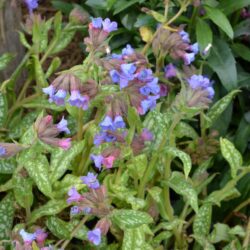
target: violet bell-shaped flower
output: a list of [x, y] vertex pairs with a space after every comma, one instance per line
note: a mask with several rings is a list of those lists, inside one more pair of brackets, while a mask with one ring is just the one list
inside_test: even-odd
[[65, 132], [67, 134], [71, 133], [70, 132], [70, 131], [67, 126], [68, 124], [67, 120], [62, 117], [61, 121], [56, 125], [56, 126], [60, 132]]
[[94, 189], [98, 189], [100, 186], [99, 181], [97, 179], [97, 175], [92, 174], [94, 173], [88, 172], [87, 176], [85, 176], [81, 177], [81, 179], [85, 185], [86, 184], [89, 188]]
[[24, 0], [26, 5], [28, 9], [30, 14], [32, 14], [33, 10], [37, 8], [38, 6], [38, 0]]
[[167, 78], [171, 78], [176, 77], [177, 73], [176, 68], [171, 62], [170, 64], [166, 65], [164, 69], [166, 79]]
[[82, 200], [83, 198], [78, 192], [75, 187], [72, 187], [68, 192], [68, 196], [69, 196], [67, 200], [67, 203], [78, 202]]
[[19, 233], [21, 236], [25, 244], [26, 245], [30, 245], [28, 246], [32, 245], [32, 243], [36, 238], [36, 234], [34, 233], [32, 234], [27, 232], [23, 229], [21, 229]]
[[100, 126], [103, 131], [107, 130], [111, 130], [113, 131], [120, 128], [125, 128], [125, 126], [126, 126], [124, 121], [123, 120], [122, 116], [118, 115], [114, 117], [114, 121], [110, 116], [105, 116], [104, 120], [100, 123]]
[[88, 240], [92, 243], [97, 246], [98, 245], [101, 243], [101, 230], [98, 228], [97, 228], [93, 230], [88, 232], [87, 234]]
[[42, 246], [44, 243], [48, 235], [48, 233], [47, 233], [42, 229], [37, 229], [34, 234], [35, 234], [36, 238], [36, 242], [37, 242], [39, 246]]
[[103, 30], [108, 33], [113, 32], [111, 31], [116, 31], [117, 29], [117, 22], [110, 22], [112, 21], [108, 18], [104, 19], [102, 22]]

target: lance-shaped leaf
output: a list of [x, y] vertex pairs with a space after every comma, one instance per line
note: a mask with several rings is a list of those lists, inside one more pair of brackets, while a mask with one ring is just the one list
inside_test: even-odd
[[166, 183], [171, 188], [178, 194], [184, 197], [186, 200], [194, 210], [197, 214], [198, 210], [198, 199], [197, 194], [195, 189], [192, 185], [189, 180], [187, 180], [183, 174], [179, 172], [173, 172], [170, 179], [168, 181], [164, 182], [164, 184]]
[[46, 222], [46, 226], [47, 226], [51, 233], [60, 239], [70, 239], [70, 234], [71, 232], [69, 228], [68, 227], [68, 223], [54, 216], [52, 216], [48, 218]]
[[52, 195], [52, 189], [51, 184], [49, 178], [49, 164], [47, 159], [46, 156], [42, 155], [40, 151], [35, 147], [34, 147], [30, 149], [21, 153], [19, 158], [18, 161], [28, 172], [29, 176], [33, 179], [37, 186], [40, 191], [45, 195], [49, 197], [53, 196]]
[[195, 216], [193, 227], [194, 234], [198, 236], [207, 236], [209, 233], [211, 223], [212, 209], [212, 204], [206, 203], [208, 204], [203, 204], [199, 209], [198, 213]]
[[166, 147], [165, 152], [169, 154], [174, 157], [178, 157], [182, 162], [183, 164], [185, 177], [187, 178], [190, 172], [192, 165], [190, 156], [184, 152], [176, 148], [172, 147]]
[[9, 53], [6, 53], [0, 56], [0, 71], [6, 68], [10, 62], [11, 62], [14, 57], [13, 55]]
[[33, 202], [33, 196], [32, 187], [33, 181], [29, 178], [25, 178], [18, 174], [15, 174], [13, 182], [14, 184], [14, 192], [15, 198], [20, 205], [24, 208], [29, 208], [32, 206]]
[[39, 60], [38, 56], [34, 55], [33, 56], [33, 63], [35, 71], [35, 75], [37, 84], [41, 87], [44, 87], [48, 86], [42, 66]]
[[140, 226], [144, 224], [148, 224], [153, 222], [153, 220], [151, 216], [148, 213], [144, 212], [131, 210], [125, 209], [117, 209], [113, 211], [111, 215], [111, 220], [118, 226], [123, 229], [126, 228], [126, 229], [139, 227]]
[[0, 93], [0, 127], [1, 129], [4, 125], [6, 121], [8, 109], [8, 106], [6, 94], [3, 94], [1, 91]]
[[63, 176], [63, 175], [70, 166], [70, 164], [74, 159], [75, 157], [81, 153], [84, 147], [85, 143], [85, 141], [83, 140], [72, 145], [71, 148], [66, 151], [62, 149], [59, 148], [54, 151], [51, 157], [51, 172], [52, 170], [50, 177], [51, 183], [53, 183], [58, 179]]
[[242, 157], [240, 153], [230, 141], [224, 138], [220, 138], [220, 143], [221, 151], [223, 156], [228, 162], [231, 168], [231, 174], [232, 178], [235, 178], [237, 176], [237, 172], [240, 167], [241, 167], [243, 162]]
[[45, 205], [41, 206], [33, 211], [31, 214], [30, 219], [28, 222], [30, 224], [34, 223], [36, 220], [44, 216], [53, 215], [60, 213], [62, 210], [68, 206], [65, 200], [49, 200]]
[[12, 193], [8, 193], [0, 202], [0, 240], [3, 240], [9, 238], [10, 232], [12, 228], [13, 221], [14, 215], [14, 197]]
[[144, 226], [140, 226], [142, 227], [139, 227], [131, 229], [127, 229], [124, 231], [124, 235], [122, 247], [122, 250], [137, 250], [142, 249], [147, 250], [151, 250], [153, 249], [150, 245], [146, 243], [145, 230]]
[[205, 127], [207, 128], [211, 127], [214, 123], [228, 106], [236, 94], [240, 92], [239, 90], [235, 90], [233, 91], [232, 91], [228, 94], [222, 98], [218, 101], [211, 107], [206, 115], [208, 119], [205, 120]]

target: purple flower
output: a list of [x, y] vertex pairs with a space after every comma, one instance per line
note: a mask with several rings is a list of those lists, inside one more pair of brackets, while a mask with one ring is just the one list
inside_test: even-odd
[[184, 55], [184, 59], [185, 65], [188, 65], [192, 63], [195, 59], [195, 53], [191, 52], [193, 53], [185, 53]]
[[199, 47], [198, 43], [193, 43], [195, 44], [191, 45], [191, 48], [190, 48], [193, 53], [197, 54], [199, 51]]
[[46, 239], [48, 235], [43, 229], [37, 229], [35, 232], [36, 240], [39, 245], [43, 244]]
[[0, 157], [3, 156], [7, 155], [6, 154], [6, 149], [4, 147], [0, 146]]
[[126, 126], [124, 121], [122, 117], [123, 116], [117, 115], [119, 116], [115, 116], [115, 118], [113, 124], [114, 129], [122, 128], [126, 128], [124, 127]]
[[187, 43], [191, 43], [190, 42], [189, 34], [183, 30], [179, 32], [179, 34], [182, 38], [183, 41]]
[[140, 93], [143, 95], [148, 96], [149, 95], [151, 91], [150, 87], [149, 87], [146, 85], [140, 88]]
[[95, 245], [99, 245], [101, 242], [101, 230], [98, 228], [97, 228], [93, 230], [88, 232], [87, 235], [89, 241]]
[[36, 238], [36, 236], [34, 232], [33, 234], [26, 232], [23, 228], [19, 233], [21, 236], [25, 244], [29, 245], [33, 244], [32, 243]]
[[134, 74], [135, 70], [136, 72], [136, 66], [132, 63], [128, 63], [130, 64], [122, 64], [121, 67], [121, 71], [127, 76]]
[[137, 77], [140, 81], [145, 82], [152, 80], [154, 76], [153, 77], [153, 73], [151, 69], [144, 69], [140, 71], [137, 75]]
[[61, 120], [56, 126], [57, 128], [60, 132], [66, 132], [64, 133], [69, 134], [70, 132], [70, 131], [67, 126], [68, 123], [66, 119], [65, 120], [63, 116]]
[[156, 77], [154, 78], [153, 79], [153, 80], [147, 83], [147, 86], [150, 88], [150, 92], [153, 94], [158, 94], [160, 91], [160, 86], [158, 84], [158, 78]]
[[102, 25], [103, 21], [101, 17], [97, 17], [99, 18], [92, 18], [92, 27], [97, 29], [101, 29], [102, 27]]
[[98, 146], [104, 142], [112, 142], [116, 140], [116, 137], [112, 135], [105, 132], [101, 132], [101, 133], [96, 135], [94, 138], [94, 145], [97, 146]]
[[167, 65], [166, 66], [164, 70], [165, 72], [165, 77], [168, 78], [176, 77], [177, 71], [176, 72], [176, 67], [171, 63]]
[[25, 2], [29, 10], [30, 14], [34, 11], [33, 10], [37, 8], [38, 6], [38, 0], [25, 0]]
[[121, 60], [122, 59], [122, 55], [113, 53], [111, 55], [112, 60], [113, 59], [117, 59]]
[[112, 21], [108, 18], [106, 18], [103, 22], [102, 20], [103, 30], [109, 33], [113, 31], [117, 30], [117, 22], [110, 22]]
[[95, 167], [99, 169], [100, 171], [102, 163], [103, 159], [103, 156], [101, 155], [97, 155], [91, 154], [90, 158], [91, 158], [92, 161], [94, 161]]
[[82, 200], [82, 197], [78, 192], [75, 187], [72, 187], [68, 192], [69, 199], [68, 197], [67, 202], [67, 203], [78, 202]]
[[88, 96], [82, 96], [78, 90], [75, 90], [71, 92], [71, 95], [68, 101], [69, 102], [71, 106], [75, 106], [79, 108], [82, 108], [84, 110], [88, 109], [89, 101], [89, 100]]
[[213, 88], [213, 87], [207, 87], [206, 90], [208, 92], [208, 96], [210, 99], [214, 99], [213, 98], [215, 94], [215, 92]]
[[85, 185], [86, 184], [89, 188], [95, 189], [98, 189], [100, 186], [99, 181], [97, 179], [97, 175], [92, 174], [94, 173], [88, 172], [87, 176], [85, 176], [81, 177], [81, 179]]
[[82, 209], [83, 213], [88, 214], [91, 212], [91, 208], [89, 207], [85, 207]]
[[79, 207], [77, 206], [73, 206], [72, 208], [71, 206], [70, 214], [73, 215], [79, 214], [81, 211]]
[[52, 101], [56, 103], [56, 105], [60, 106], [65, 104], [65, 99], [67, 95], [67, 92], [65, 90], [61, 89], [60, 88], [54, 96], [53, 95], [50, 101]]
[[124, 56], [128, 56], [133, 54], [134, 53], [134, 49], [132, 48], [130, 44], [127, 44], [125, 48], [123, 49], [122, 50], [122, 55]]
[[111, 130], [115, 129], [113, 127], [113, 122], [111, 117], [109, 116], [105, 116], [104, 120], [98, 125], [100, 126], [102, 130]]
[[55, 91], [55, 89], [51, 84], [50, 86], [42, 89], [43, 93], [44, 93], [48, 95], [49, 95], [50, 99], [52, 99], [54, 95]]
[[194, 75], [192, 76], [187, 80], [189, 84], [189, 86], [193, 89], [203, 88], [202, 89], [209, 87], [211, 84], [210, 80], [208, 78], [201, 75]]
[[156, 101], [159, 97], [159, 95], [155, 96], [148, 96], [148, 98], [142, 101], [141, 104], [142, 110], [141, 114], [143, 115], [144, 114], [150, 109], [150, 110], [154, 108], [155, 108], [156, 104]]
[[66, 138], [64, 139], [60, 139], [58, 142], [58, 146], [63, 149], [66, 150], [68, 150], [71, 146], [71, 138]]

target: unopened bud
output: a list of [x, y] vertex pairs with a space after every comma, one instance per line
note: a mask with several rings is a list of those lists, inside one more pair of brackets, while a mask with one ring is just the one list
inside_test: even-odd
[[11, 157], [15, 155], [19, 152], [25, 148], [14, 143], [0, 143], [0, 158], [7, 158]]

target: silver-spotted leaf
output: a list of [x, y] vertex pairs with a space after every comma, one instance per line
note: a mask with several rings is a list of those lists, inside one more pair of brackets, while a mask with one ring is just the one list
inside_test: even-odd
[[228, 162], [230, 166], [231, 170], [231, 174], [232, 178], [235, 178], [237, 176], [237, 172], [240, 167], [241, 167], [243, 162], [241, 153], [240, 153], [230, 141], [224, 138], [220, 138], [220, 143], [221, 151], [223, 156]]
[[4, 125], [7, 118], [8, 107], [6, 95], [1, 92], [0, 93], [0, 127], [1, 129]]
[[173, 172], [170, 179], [167, 182], [168, 185], [178, 194], [184, 196], [186, 200], [194, 210], [197, 214], [198, 210], [198, 200], [197, 193], [195, 189], [189, 181], [190, 180], [187, 180], [183, 174], [179, 172]]
[[119, 227], [128, 229], [131, 228], [136, 228], [143, 225], [144, 224], [148, 224], [153, 222], [153, 220], [151, 216], [148, 213], [139, 211], [124, 209], [117, 209], [113, 211], [111, 215], [111, 220], [119, 226]]
[[14, 215], [14, 197], [12, 193], [8, 193], [0, 202], [0, 240], [3, 240], [9, 238], [10, 232], [12, 228], [13, 221]]
[[16, 167], [16, 160], [13, 158], [9, 158], [11, 159], [1, 159], [0, 162], [0, 173], [3, 174], [12, 174]]
[[46, 225], [50, 231], [53, 235], [60, 239], [70, 239], [70, 234], [71, 232], [69, 228], [68, 227], [68, 223], [62, 220], [57, 217], [53, 216], [50, 216], [46, 221]]
[[53, 154], [51, 156], [51, 171], [50, 177], [51, 183], [53, 183], [58, 179], [63, 176], [67, 169], [71, 168], [70, 167], [71, 162], [73, 161], [75, 157], [81, 153], [84, 147], [85, 143], [85, 141], [81, 141], [72, 145], [71, 148], [66, 151], [62, 149], [59, 148], [54, 150]]

